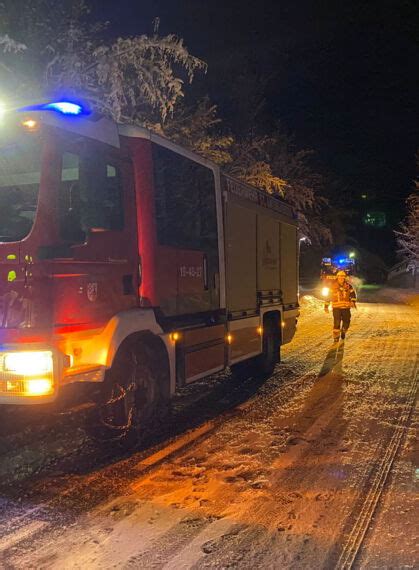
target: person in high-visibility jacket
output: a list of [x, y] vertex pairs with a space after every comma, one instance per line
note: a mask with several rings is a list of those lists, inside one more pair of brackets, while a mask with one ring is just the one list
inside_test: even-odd
[[347, 274], [343, 271], [339, 271], [336, 276], [336, 280], [331, 284], [328, 295], [325, 300], [324, 310], [329, 313], [329, 305], [332, 304], [333, 314], [333, 338], [336, 343], [340, 338], [344, 339], [349, 328], [351, 317], [351, 308], [356, 308], [356, 303], [357, 297], [354, 289], [347, 279]]

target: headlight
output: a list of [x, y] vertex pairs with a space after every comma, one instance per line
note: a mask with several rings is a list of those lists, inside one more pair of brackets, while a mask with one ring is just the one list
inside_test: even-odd
[[51, 351], [30, 351], [26, 352], [19, 352], [7, 353], [4, 357], [3, 367], [5, 372], [11, 372], [18, 375], [27, 376], [36, 376], [51, 373], [53, 369], [53, 356]]
[[53, 393], [54, 389], [54, 385], [52, 379], [44, 378], [39, 379], [27, 379], [25, 383], [25, 395], [30, 396], [44, 396]]
[[44, 350], [46, 351], [20, 351], [0, 353], [0, 396], [40, 398], [54, 395], [56, 388], [54, 380], [54, 357], [52, 351]]
[[329, 295], [330, 289], [328, 287], [324, 287], [324, 289], [323, 287], [321, 293], [323, 297], [327, 297]]

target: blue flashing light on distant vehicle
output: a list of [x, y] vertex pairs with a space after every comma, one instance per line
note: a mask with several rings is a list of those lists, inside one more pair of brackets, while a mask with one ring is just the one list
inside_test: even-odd
[[357, 265], [356, 253], [352, 251], [347, 254], [341, 253], [333, 257], [325, 257], [322, 259], [320, 276], [321, 286], [321, 295], [326, 298], [330, 290], [330, 284], [336, 277], [337, 271], [345, 271], [348, 276], [356, 275]]
[[351, 269], [355, 264], [355, 260], [353, 256], [350, 255], [346, 257], [340, 257], [333, 259], [332, 260], [332, 265], [336, 265], [340, 266], [340, 268], [345, 270], [347, 269]]

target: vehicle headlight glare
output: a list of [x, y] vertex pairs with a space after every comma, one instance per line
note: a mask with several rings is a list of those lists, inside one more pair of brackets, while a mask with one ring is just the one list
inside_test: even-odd
[[54, 389], [53, 382], [51, 379], [45, 378], [40, 379], [29, 379], [25, 381], [25, 395], [30, 396], [43, 396], [48, 395], [52, 393]]
[[5, 371], [24, 376], [37, 376], [43, 374], [47, 374], [53, 372], [53, 356], [51, 351], [30, 351], [26, 352], [17, 352], [9, 353], [4, 356], [4, 360], [3, 367]]

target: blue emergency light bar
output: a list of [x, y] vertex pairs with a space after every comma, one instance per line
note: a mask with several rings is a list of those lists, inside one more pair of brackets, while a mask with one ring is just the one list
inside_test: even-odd
[[59, 113], [63, 115], [70, 116], [74, 116], [87, 115], [91, 112], [88, 109], [79, 103], [70, 101], [62, 100], [64, 101], [57, 101], [35, 105], [27, 107], [19, 110], [24, 111], [51, 111]]
[[42, 107], [43, 110], [49, 110], [56, 111], [65, 115], [77, 115], [86, 114], [82, 106], [76, 103], [71, 102], [67, 101], [61, 101], [59, 102], [55, 102], [47, 104]]
[[347, 257], [345, 258], [338, 258], [336, 261], [338, 265], [354, 265], [354, 259], [352, 259]]

